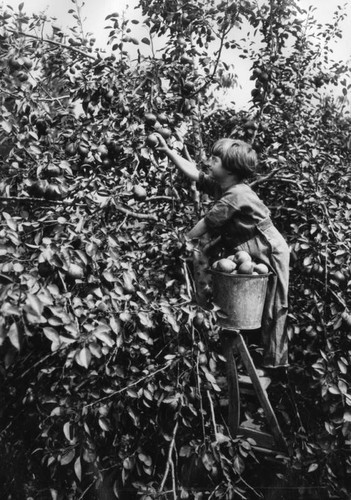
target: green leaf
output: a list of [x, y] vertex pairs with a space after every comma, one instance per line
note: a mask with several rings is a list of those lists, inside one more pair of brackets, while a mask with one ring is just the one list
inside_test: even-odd
[[93, 342], [89, 344], [89, 349], [94, 357], [98, 358], [98, 359], [102, 357], [101, 347], [98, 343], [94, 342]]
[[338, 366], [342, 374], [347, 374], [348, 368], [346, 364], [344, 362], [340, 360], [337, 361], [338, 365]]
[[150, 456], [143, 453], [139, 453], [138, 456], [139, 460], [145, 464], [147, 466], [151, 466], [152, 464], [152, 460]]
[[137, 332], [138, 337], [148, 343], [150, 343], [151, 339], [149, 335], [145, 332], [143, 332], [139, 330]]
[[123, 462], [123, 467], [128, 470], [130, 470], [134, 467], [135, 463], [135, 458], [133, 457], [127, 457]]
[[57, 331], [52, 327], [44, 327], [43, 330], [44, 335], [53, 343], [55, 343], [59, 344], [60, 342], [60, 337]]
[[69, 442], [72, 442], [73, 438], [72, 426], [70, 422], [66, 422], [63, 427], [63, 432], [66, 438]]
[[139, 311], [138, 316], [140, 323], [146, 328], [152, 328], [154, 325], [153, 321], [150, 318], [148, 313], [140, 312]]
[[44, 307], [43, 303], [40, 300], [37, 296], [28, 293], [27, 298], [27, 304], [29, 307], [31, 312], [35, 314], [39, 317], [41, 317]]
[[4, 131], [9, 134], [12, 130], [12, 126], [10, 122], [7, 122], [3, 120], [2, 122], [1, 120], [1, 125]]
[[70, 463], [71, 463], [75, 456], [75, 449], [67, 449], [62, 455], [60, 461], [61, 465], [67, 465]]
[[75, 462], [74, 465], [74, 470], [77, 477], [80, 482], [82, 478], [82, 468], [81, 461], [80, 457], [78, 457]]
[[191, 454], [191, 449], [189, 445], [183, 445], [180, 450], [179, 455], [182, 457], [189, 457]]
[[29, 149], [30, 149], [31, 152], [36, 155], [41, 155], [42, 153], [41, 149], [38, 147], [32, 144], [31, 144]]
[[208, 453], [204, 453], [202, 456], [202, 462], [207, 471], [211, 471], [213, 466], [214, 461], [212, 455]]
[[309, 256], [305, 257], [303, 261], [303, 266], [305, 267], [309, 267], [307, 266], [311, 265], [312, 261], [312, 258], [310, 254]]
[[102, 274], [102, 275], [107, 282], [113, 282], [117, 281], [117, 277], [113, 275], [113, 273], [109, 271], [104, 271]]
[[78, 354], [77, 359], [78, 357], [79, 363], [80, 365], [87, 369], [89, 367], [92, 357], [91, 351], [86, 347], [83, 347]]
[[348, 388], [348, 386], [343, 380], [339, 380], [338, 383], [338, 388], [341, 394], [347, 394]]
[[17, 231], [17, 225], [16, 221], [8, 214], [9, 213], [3, 212], [3, 215], [6, 220], [7, 225], [11, 230], [16, 231]]
[[114, 316], [113, 315], [110, 319], [110, 326], [113, 332], [117, 335], [121, 332], [121, 323], [119, 319]]
[[234, 466], [234, 470], [239, 474], [241, 474], [245, 468], [243, 460], [239, 455], [235, 456], [233, 464]]
[[93, 332], [93, 333], [97, 338], [110, 347], [113, 347], [115, 343], [115, 341], [104, 331], [98, 330], [98, 329]]
[[10, 326], [7, 335], [12, 345], [18, 350], [20, 350], [20, 339], [18, 327], [15, 321]]
[[317, 463], [314, 463], [310, 465], [308, 469], [308, 473], [315, 471], [319, 466]]
[[88, 463], [93, 463], [96, 459], [96, 454], [93, 450], [89, 448], [85, 448], [83, 452], [83, 460]]
[[143, 392], [144, 397], [149, 400], [151, 401], [153, 400], [153, 396], [150, 391], [149, 391], [146, 389], [144, 389]]
[[177, 333], [179, 332], [179, 326], [177, 322], [175, 317], [172, 314], [168, 313], [170, 314], [165, 314], [165, 318], [166, 320], [170, 325], [176, 334]]
[[13, 281], [10, 277], [9, 277], [3, 274], [0, 274], [0, 285], [7, 285], [14, 282]]
[[99, 426], [100, 426], [102, 430], [107, 432], [110, 431], [111, 428], [110, 423], [107, 418], [99, 418]]
[[[230, 439], [229, 437], [224, 435], [223, 433], [217, 432], [216, 435], [216, 440], [218, 443], [219, 444], [226, 443], [230, 441]], [[249, 443], [248, 446], [250, 446], [250, 450], [251, 448], [250, 444]]]

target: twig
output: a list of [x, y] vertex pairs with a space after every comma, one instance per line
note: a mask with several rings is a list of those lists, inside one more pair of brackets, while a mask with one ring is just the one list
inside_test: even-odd
[[67, 95], [63, 95], [65, 96], [61, 96], [50, 98], [38, 98], [35, 100], [40, 101], [50, 102], [53, 101], [57, 101], [69, 98], [71, 96]]
[[[9, 202], [17, 201], [18, 202], [36, 202], [47, 203], [65, 206], [71, 206], [87, 208], [89, 205], [85, 203], [79, 203], [72, 201], [51, 200], [47, 200], [43, 198], [23, 197], [4, 197], [0, 196], [0, 201]], [[137, 219], [146, 220], [144, 219], [157, 221], [157, 217], [155, 214], [151, 214], [137, 213], [127, 209], [118, 204], [114, 203], [115, 208], [120, 212]], [[103, 209], [103, 207], [99, 207], [97, 211], [100, 209]]]
[[174, 186], [172, 190], [173, 191], [175, 199], [178, 200], [180, 200], [181, 199], [178, 192]]
[[74, 204], [74, 206], [78, 206], [85, 207], [87, 206], [87, 204], [83, 204], [70, 201], [60, 200], [48, 200], [43, 198], [27, 197], [20, 197], [10, 196], [8, 197], [0, 196], [0, 201], [9, 202], [13, 201], [22, 202], [37, 202], [54, 204], [59, 205], [69, 205]]
[[174, 500], [177, 500], [177, 491], [176, 484], [175, 471], [175, 467], [174, 462], [171, 458], [171, 466], [172, 480], [172, 484], [173, 496]]
[[211, 415], [215, 438], [215, 444], [217, 444], [218, 443], [217, 438], [217, 425], [215, 419], [215, 415], [214, 410], [213, 403], [210, 392], [211, 391], [207, 390], [207, 394], [210, 405]]
[[19, 96], [19, 93], [15, 94], [5, 89], [0, 87], [0, 91], [1, 93], [5, 93], [10, 96], [16, 98]]
[[346, 202], [351, 203], [351, 197], [347, 195], [345, 195], [339, 194], [332, 190], [331, 188], [327, 187], [327, 191], [331, 194], [331, 196], [341, 201], [345, 201]]
[[278, 177], [270, 179], [274, 182], [275, 181], [280, 182], [289, 183], [297, 186], [300, 187], [300, 182], [293, 179], [282, 177]]
[[173, 201], [173, 198], [170, 196], [155, 196], [148, 198], [142, 201], [145, 203], [147, 202], [162, 201]]
[[251, 188], [255, 186], [272, 178], [276, 173], [284, 168], [285, 167], [278, 167], [274, 169], [267, 175], [262, 177], [261, 177], [254, 181], [249, 184]]
[[[178, 428], [179, 423], [178, 420], [178, 414], [177, 416], [177, 420], [174, 427], [172, 435], [172, 439], [169, 447], [167, 461], [162, 481], [160, 485], [158, 493], [161, 493], [164, 487], [169, 471], [172, 460], [172, 456], [175, 440], [176, 435]], [[174, 487], [173, 489], [173, 494], [174, 492]]]
[[115, 208], [122, 213], [127, 214], [125, 215], [131, 216], [137, 219], [144, 220], [152, 220], [156, 221], [158, 220], [156, 215], [155, 214], [151, 214], [137, 213], [129, 210], [125, 208], [118, 204], [114, 203]]
[[[338, 241], [339, 240], [337, 235], [335, 231], [333, 226], [332, 219], [330, 216], [328, 209], [324, 201], [321, 201], [320, 204], [324, 213], [326, 220], [328, 229], [330, 229], [336, 241]], [[344, 245], [347, 250], [348, 248], [348, 247], [345, 243]]]
[[121, 227], [123, 227], [127, 219], [127, 217], [126, 215], [123, 219], [123, 220], [117, 227], [115, 232], [116, 232], [117, 235]]
[[338, 302], [341, 305], [345, 308], [347, 309], [347, 305], [344, 300], [337, 295], [330, 287], [317, 278], [315, 278], [315, 281], [324, 286], [326, 286], [326, 292], [327, 292], [331, 293]]
[[54, 356], [67, 349], [70, 344], [68, 345], [66, 345], [57, 350], [53, 352], [52, 352], [41, 359], [24, 372], [22, 373], [21, 374], [19, 378], [24, 378], [30, 371], [34, 369], [39, 365], [51, 357]]
[[183, 268], [186, 285], [187, 291], [188, 296], [190, 297], [192, 296], [191, 289], [192, 289], [189, 275], [189, 271], [188, 271], [186, 262], [184, 259], [183, 264]]
[[212, 74], [208, 76], [205, 80], [205, 83], [199, 87], [196, 91], [191, 94], [191, 97], [193, 97], [200, 93], [201, 91], [207, 87], [210, 82], [213, 82], [215, 76], [217, 71], [218, 66], [221, 60], [221, 57], [224, 46], [226, 36], [227, 36], [235, 24], [235, 23], [240, 12], [240, 8], [237, 11], [236, 17], [232, 24], [226, 30], [226, 27], [218, 38], [220, 39], [220, 46], [217, 52], [217, 55], [213, 69]]
[[268, 206], [269, 210], [285, 210], [285, 212], [292, 212], [296, 214], [301, 215], [301, 217], [306, 217], [306, 212], [301, 211], [303, 210], [298, 210], [297, 208], [289, 207], [285, 207], [282, 205], [270, 205]]
[[[200, 197], [198, 189], [197, 191], [196, 182], [192, 180], [191, 185], [191, 189], [193, 192], [193, 199], [195, 210], [195, 211], [198, 215], [199, 212], [200, 204]], [[193, 160], [190, 155], [187, 147], [185, 144], [183, 150], [185, 158], [189, 161], [193, 163]]]
[[96, 57], [81, 50], [66, 44], [52, 40], [48, 39], [44, 39], [39, 37], [35, 35], [27, 34], [29, 33], [18, 32], [14, 30], [9, 29], [8, 31], [13, 34], [19, 36], [29, 37], [37, 40], [43, 42], [47, 43], [70, 50], [93, 60], [95, 61], [99, 60]]
[[[257, 498], [261, 498], [262, 499], [264, 498], [262, 494], [255, 490], [254, 487], [253, 487], [243, 479], [243, 478], [240, 474], [240, 478], [239, 480], [244, 483], [244, 485], [255, 494]], [[244, 499], [247, 497], [241, 497]]]
[[161, 372], [164, 371], [171, 366], [171, 364], [175, 362], [175, 360], [171, 360], [166, 363], [166, 365], [151, 373], [143, 377], [142, 377], [134, 382], [123, 388], [113, 392], [107, 396], [101, 398], [96, 401], [85, 406], [84, 408], [87, 408], [95, 405], [117, 395], [122, 393], [131, 388], [137, 385], [151, 377], [152, 377]]
[[[45, 85], [44, 87], [44, 83], [41, 79], [39, 82], [38, 80], [38, 84], [46, 95], [47, 95], [47, 98], [50, 99], [57, 100], [60, 107], [62, 108], [64, 107], [62, 103], [61, 103], [59, 99], [53, 98], [53, 97], [49, 92], [46, 87]], [[45, 108], [44, 111], [49, 117], [50, 115], [50, 114]]]
[[84, 2], [81, 3], [81, 5], [78, 5], [78, 2], [75, 2], [75, 6], [76, 10], [78, 24], [80, 29], [82, 38], [85, 38], [84, 30], [83, 28], [83, 24], [81, 16], [81, 10], [83, 5], [84, 7]]
[[199, 351], [197, 354], [196, 364], [196, 368], [197, 384], [199, 398], [200, 406], [200, 410], [202, 426], [203, 438], [205, 444], [205, 435], [206, 437], [204, 418], [203, 404], [200, 385], [201, 386], [200, 380], [199, 369]]
[[85, 495], [95, 483], [97, 481], [94, 479], [83, 492], [81, 496], [77, 499], [79, 500], [83, 500], [83, 499]]

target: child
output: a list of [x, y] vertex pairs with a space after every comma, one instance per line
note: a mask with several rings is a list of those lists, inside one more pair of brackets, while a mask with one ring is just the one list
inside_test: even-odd
[[218, 140], [214, 145], [208, 163], [210, 174], [206, 175], [198, 170], [196, 166], [169, 148], [162, 136], [157, 134], [159, 142], [157, 149], [164, 152], [169, 159], [189, 178], [197, 183], [199, 189], [214, 197], [216, 202], [206, 215], [188, 232], [187, 237], [191, 239], [198, 239], [208, 234], [213, 238], [220, 236], [225, 255], [233, 254], [235, 250], [246, 250], [254, 259], [256, 258], [270, 266], [275, 275], [269, 283], [262, 321], [262, 338], [264, 350], [264, 367], [271, 368], [286, 366], [288, 361], [286, 322], [288, 302], [289, 262], [289, 250], [287, 244], [282, 236], [272, 223], [269, 210], [245, 181], [255, 173], [257, 162], [257, 155], [251, 146], [243, 141], [226, 138]]

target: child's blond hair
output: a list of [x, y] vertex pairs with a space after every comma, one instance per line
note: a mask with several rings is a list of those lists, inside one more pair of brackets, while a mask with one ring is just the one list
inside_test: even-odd
[[237, 140], [228, 138], [224, 138], [216, 141], [212, 148], [212, 154], [219, 157], [221, 159], [223, 168], [237, 176], [238, 180], [244, 180], [252, 176], [256, 172], [257, 160], [257, 154], [251, 145], [241, 140]]

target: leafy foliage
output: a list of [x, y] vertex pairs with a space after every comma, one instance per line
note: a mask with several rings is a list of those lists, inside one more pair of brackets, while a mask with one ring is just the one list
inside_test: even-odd
[[[349, 131], [347, 67], [329, 60], [328, 41], [338, 35], [342, 12], [319, 33], [325, 45], [316, 48], [308, 34], [315, 20], [303, 21], [299, 5], [288, 0], [263, 5], [204, 2], [140, 2], [149, 36], [139, 41], [132, 35], [136, 20], [129, 21], [114, 13], [107, 17], [111, 55], [96, 48], [93, 37], [83, 35], [79, 3], [73, 2], [77, 27], [67, 35], [42, 15], [27, 17], [21, 4], [16, 12], [10, 5], [0, 11], [1, 65], [1, 201], [0, 256], [1, 309], [0, 330], [1, 423], [0, 446], [5, 465], [0, 474], [4, 495], [20, 498], [37, 494], [36, 498], [157, 498], [163, 496], [225, 498], [257, 496], [248, 481], [267, 466], [265, 459], [257, 456], [252, 441], [230, 437], [219, 403], [221, 393], [216, 376], [225, 370], [214, 315], [196, 304], [188, 260], [189, 250], [183, 246], [181, 234], [208, 204], [207, 199], [199, 200], [185, 182], [144, 140], [156, 129], [163, 132], [173, 147], [201, 160], [215, 138], [228, 134], [251, 141], [261, 154], [261, 174], [255, 183], [291, 247], [291, 308], [290, 312], [291, 364], [288, 383], [272, 394], [290, 447], [290, 472], [299, 476], [302, 492], [310, 486], [348, 497], [350, 426], [350, 315], [349, 311], [350, 265]], [[249, 112], [236, 112], [230, 107], [219, 111], [214, 91], [235, 84], [234, 70], [223, 59], [226, 50], [236, 49], [252, 62], [252, 105]], [[262, 40], [258, 55], [255, 44], [245, 52], [234, 36], [236, 29], [248, 22]], [[137, 61], [130, 60], [127, 49], [130, 44], [140, 47]], [[159, 57], [154, 46], [158, 37], [168, 37]], [[342, 96], [333, 99], [329, 87], [337, 83]], [[42, 39], [41, 33], [47, 21], [53, 30]], [[279, 459], [287, 483], [289, 479], [283, 458]], [[151, 56], [143, 55], [142, 46], [151, 50]]]

